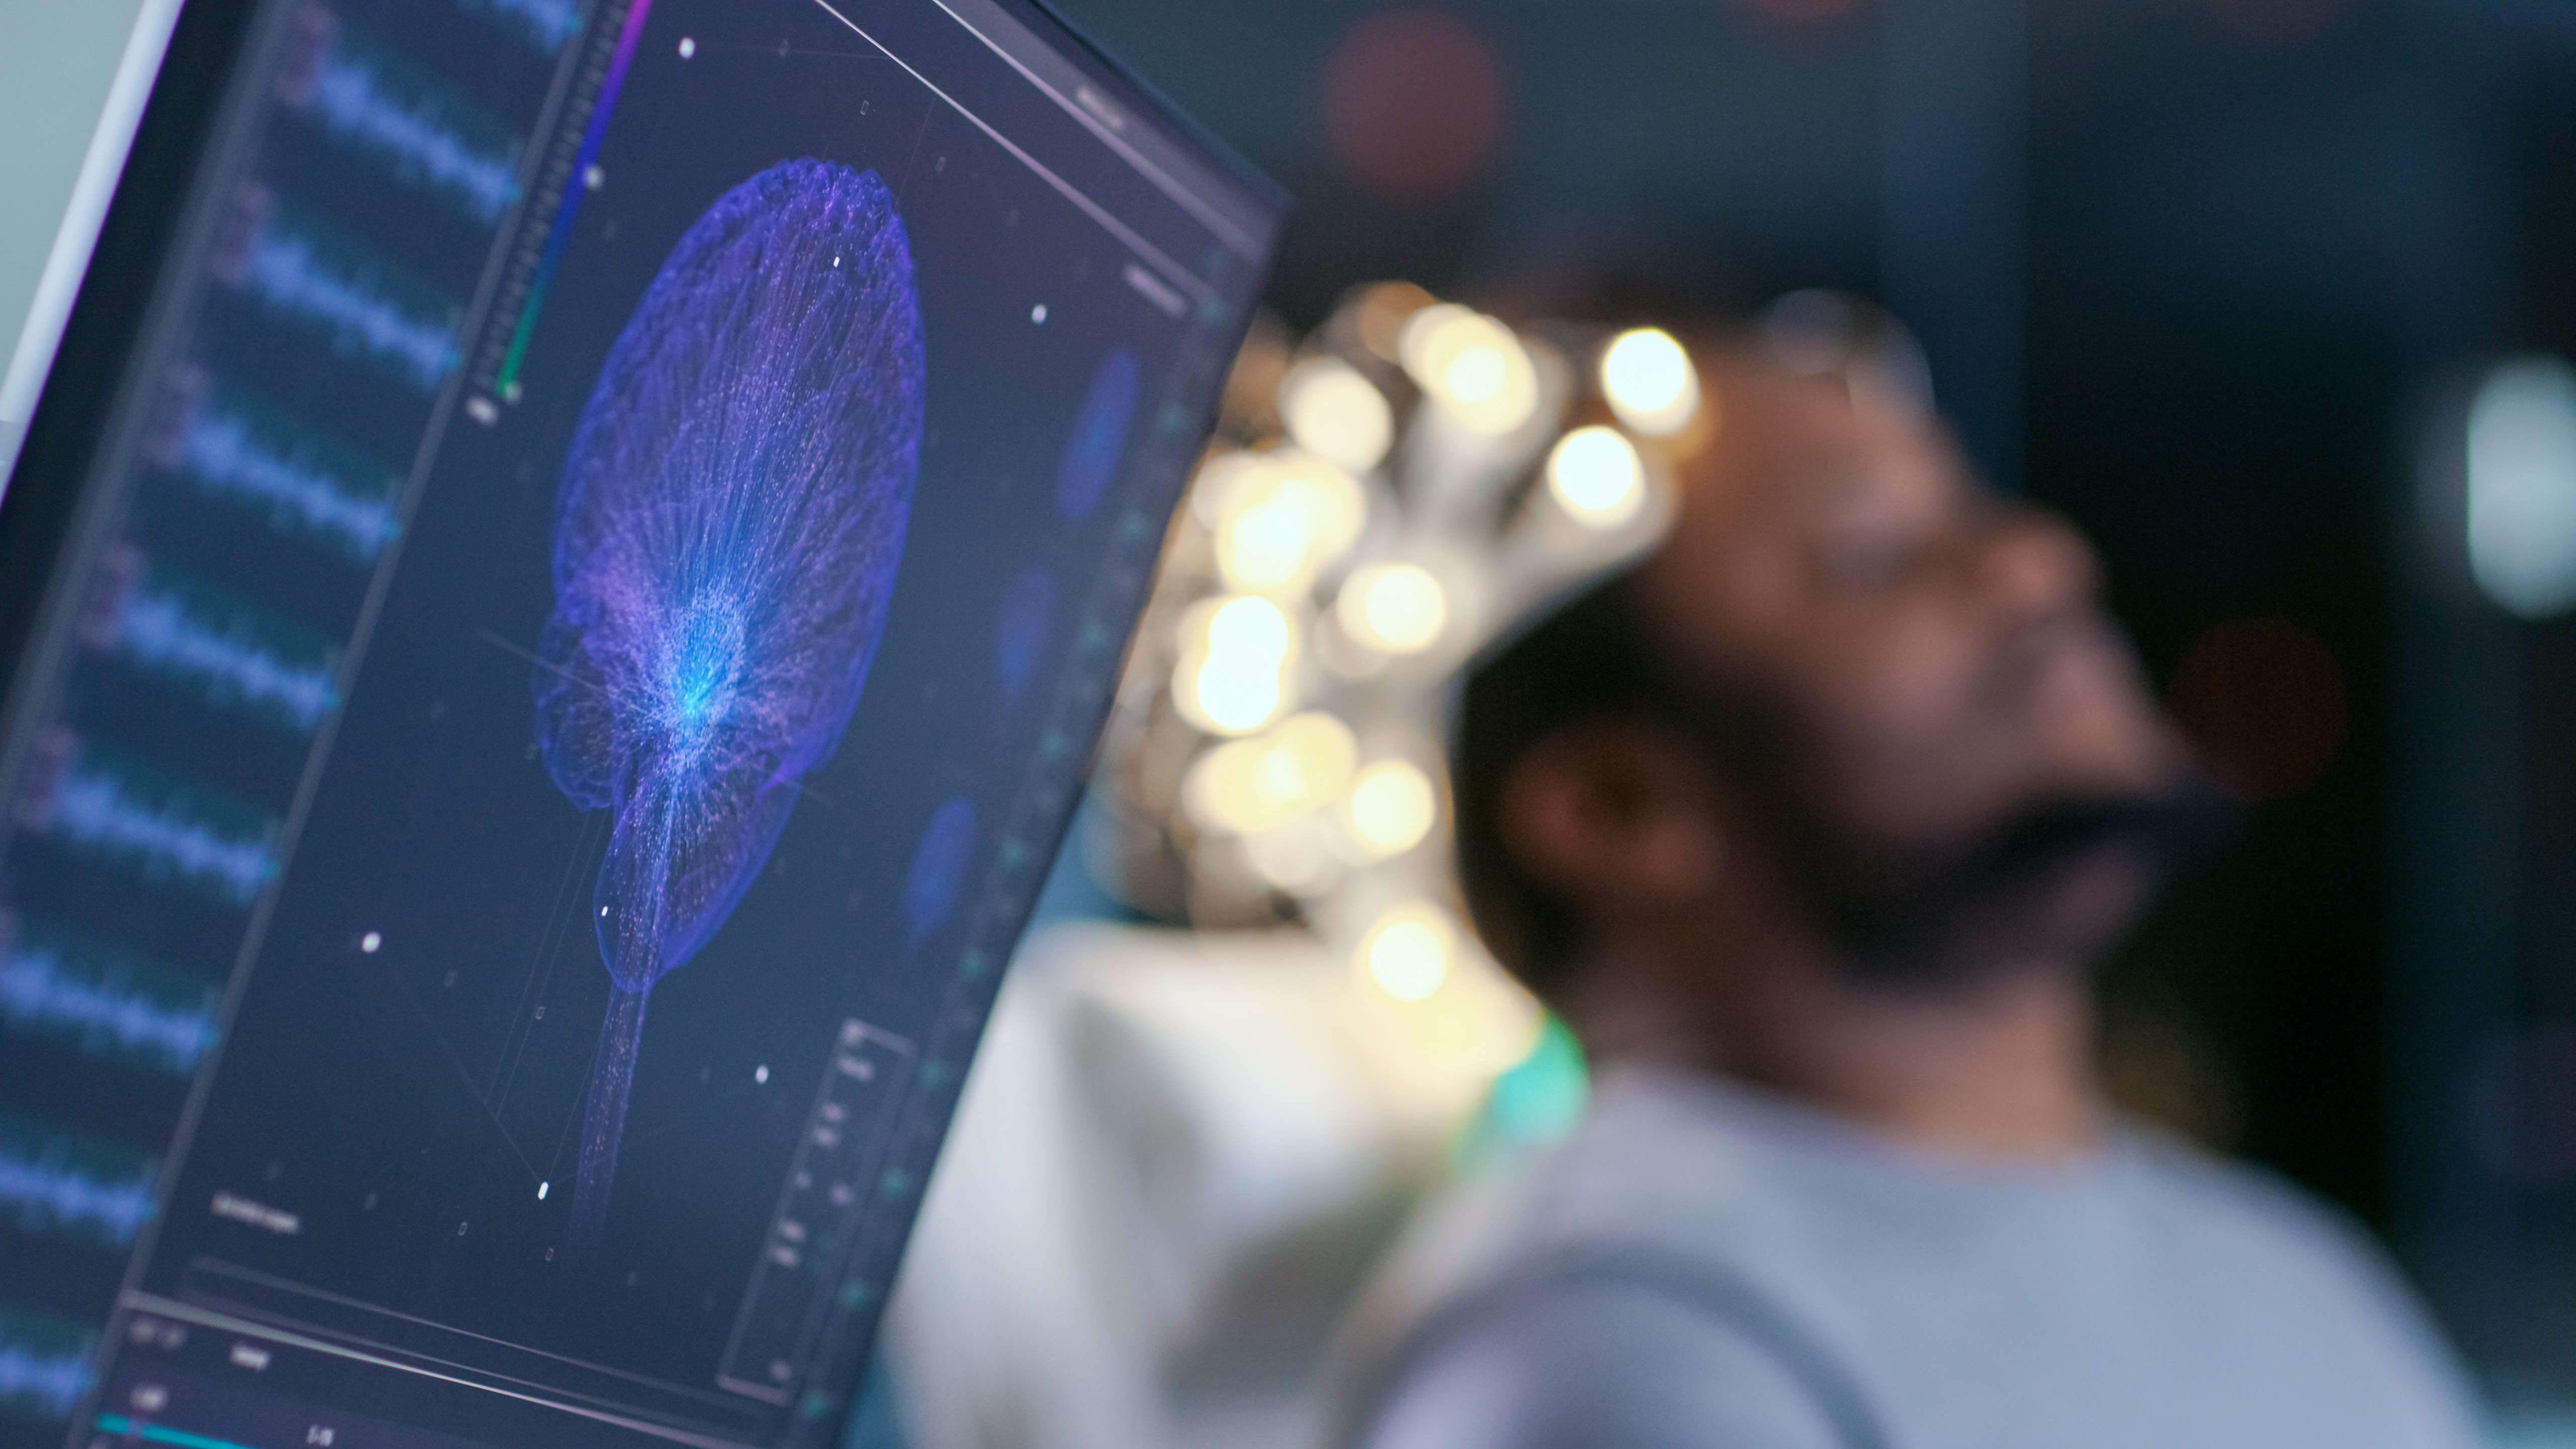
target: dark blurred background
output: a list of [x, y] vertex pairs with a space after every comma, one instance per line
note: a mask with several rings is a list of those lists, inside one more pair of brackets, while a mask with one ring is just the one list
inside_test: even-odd
[[2333, 1198], [2397, 1241], [2508, 1397], [2575, 1386], [2576, 1048], [2576, 835], [2567, 828], [2576, 728], [2576, 637], [2565, 622], [2520, 623], [2461, 584], [2457, 464], [2468, 398], [2484, 368], [2508, 354], [2576, 347], [2576, 7], [2517, 0], [1492, 0], [1402, 9], [1337, 0], [1059, 0], [1068, 16], [1301, 198], [1270, 305], [1293, 330], [1315, 324], [1351, 283], [1393, 276], [1472, 300], [1611, 274], [1711, 310], [1745, 311], [1790, 288], [1836, 286], [1879, 297], [1922, 335], [1943, 405], [1997, 483], [2066, 511], [2099, 543], [2112, 600], [2170, 699], [2250, 805], [2234, 837], [2163, 905], [2112, 969], [2105, 1051], [2131, 1103]]

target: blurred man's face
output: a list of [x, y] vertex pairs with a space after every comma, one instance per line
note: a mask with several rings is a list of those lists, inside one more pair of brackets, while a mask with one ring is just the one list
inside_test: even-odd
[[2061, 520], [1991, 495], [1930, 421], [1896, 407], [1857, 405], [1839, 378], [1802, 378], [1751, 365], [1719, 366], [1712, 379], [1724, 413], [1712, 444], [1684, 469], [1684, 507], [1673, 539], [1640, 578], [1644, 606], [1690, 676], [1713, 683], [1712, 697], [1751, 701], [1723, 731], [1736, 764], [1739, 834], [1756, 835], [1788, 883], [1862, 964], [1913, 975], [1959, 969], [1929, 957], [2089, 951], [2127, 920], [2151, 883], [2162, 825], [2189, 792], [2184, 754], [2144, 688], [2130, 651], [2099, 609], [2097, 567], [2087, 544]]

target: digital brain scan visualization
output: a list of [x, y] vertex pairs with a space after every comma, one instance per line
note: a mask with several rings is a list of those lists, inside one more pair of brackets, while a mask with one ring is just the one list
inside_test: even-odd
[[594, 895], [599, 950], [615, 987], [591, 1071], [572, 1206], [572, 1246], [589, 1248], [605, 1214], [651, 987], [708, 943], [768, 861], [805, 775], [832, 755], [857, 706], [882, 632], [919, 466], [924, 362], [912, 260], [892, 196], [876, 174], [809, 160], [777, 164], [728, 192], [684, 236], [615, 343], [579, 425], [563, 473], [555, 539], [555, 607], [541, 638], [535, 683], [537, 740], [550, 775], [569, 800], [613, 820]]
[[1005, 964], [1071, 815], [1168, 519], [1267, 266], [1283, 202], [1031, 4], [965, 0], [195, 0], [143, 7], [168, 55], [0, 512], [0, 558], [41, 558], [0, 600], [11, 670], [0, 749], [0, 1446], [162, 1444], [190, 1449], [833, 1444], [842, 1431], [905, 1236]]

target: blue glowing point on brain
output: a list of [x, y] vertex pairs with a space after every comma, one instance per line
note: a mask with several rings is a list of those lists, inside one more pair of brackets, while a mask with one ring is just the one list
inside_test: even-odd
[[553, 565], [555, 607], [540, 639], [535, 732], [549, 775], [575, 805], [615, 812], [594, 898], [598, 942], [614, 988], [591, 1088], [573, 1211], [574, 1237], [596, 1236], [615, 1162], [647, 992], [720, 929], [771, 854], [805, 775], [832, 755], [857, 705], [881, 636], [917, 479], [925, 384], [922, 332], [908, 241], [891, 192], [874, 173], [806, 159], [773, 166], [726, 193], [681, 239], [615, 342], [577, 428], [559, 489]]
[[1060, 461], [1056, 483], [1057, 504], [1064, 517], [1078, 521], [1088, 516], [1104, 495], [1124, 451], [1126, 436], [1138, 399], [1140, 376], [1138, 360], [1132, 352], [1120, 347], [1106, 354], [1097, 366]]

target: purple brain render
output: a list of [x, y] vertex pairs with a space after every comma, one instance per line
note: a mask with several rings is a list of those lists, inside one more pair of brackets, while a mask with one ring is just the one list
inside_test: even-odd
[[925, 381], [922, 330], [908, 241], [891, 192], [874, 172], [801, 159], [773, 166], [729, 191], [683, 235], [614, 344], [576, 430], [559, 489], [553, 559], [554, 608], [541, 637], [535, 687], [537, 740], [552, 780], [575, 805], [613, 811], [613, 832], [594, 892], [596, 934], [614, 988], [590, 1087], [572, 1215], [575, 1242], [594, 1238], [604, 1218], [649, 989], [714, 936], [769, 858], [805, 775], [832, 755], [857, 705], [881, 636], [917, 479]]

